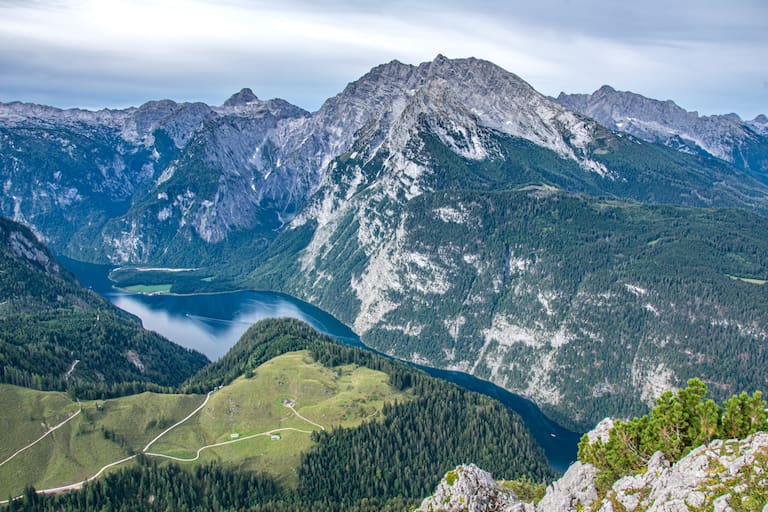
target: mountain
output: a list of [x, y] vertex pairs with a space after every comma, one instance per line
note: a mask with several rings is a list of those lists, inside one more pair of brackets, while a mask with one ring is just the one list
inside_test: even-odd
[[48, 249], [40, 243], [28, 228], [0, 217], [0, 365], [2, 382], [11, 383], [39, 389], [78, 389], [81, 397], [91, 393], [119, 393], [151, 386], [176, 386], [208, 362], [202, 354], [182, 348], [155, 334], [143, 329], [137, 320], [122, 312], [94, 293], [82, 288], [70, 274], [58, 264]]
[[396, 356], [424, 364], [468, 372], [532, 399], [560, 422], [581, 427], [609, 414], [639, 414], [661, 390], [698, 375], [716, 384], [719, 399], [729, 392], [761, 385], [765, 380], [766, 299], [767, 252], [764, 236], [768, 218], [738, 210], [717, 210], [647, 205], [572, 194], [541, 186], [505, 191], [437, 191], [422, 194], [398, 205], [375, 190], [357, 194], [344, 212], [324, 226], [304, 225], [280, 235], [273, 246], [275, 253], [252, 274], [254, 286], [281, 289], [327, 309], [354, 327], [368, 344]]
[[[317, 197], [338, 184], [351, 193], [388, 173], [409, 198], [426, 190], [450, 186], [487, 188], [534, 182], [594, 194], [607, 194], [647, 201], [703, 206], [738, 206], [766, 212], [768, 188], [735, 168], [705, 158], [682, 155], [614, 133], [542, 95], [518, 77], [484, 60], [438, 58], [415, 67], [395, 61], [376, 67], [310, 114], [280, 99], [262, 100], [246, 88], [219, 106], [161, 100], [122, 110], [66, 110], [21, 103], [0, 104], [0, 177], [4, 185], [0, 212], [34, 228], [56, 252], [80, 260], [195, 266], [215, 264], [225, 258], [236, 261], [267, 249], [278, 232], [297, 217], [306, 218], [308, 201], [317, 213]], [[466, 160], [473, 168], [469, 176], [430, 172], [446, 158]]]
[[[540, 94], [519, 77], [485, 60], [438, 58], [415, 66], [394, 61], [376, 67], [310, 114], [281, 100], [261, 100], [245, 89], [219, 107], [159, 101], [128, 110], [91, 112], [7, 103], [0, 108], [3, 142], [4, 211], [27, 220], [65, 255], [92, 261], [146, 263], [207, 269], [220, 282], [287, 292], [321, 306], [348, 323], [375, 348], [416, 362], [466, 371], [532, 398], [563, 422], [582, 429], [605, 415], [640, 413], [659, 390], [699, 374], [717, 384], [722, 395], [755, 384], [765, 377], [765, 215], [768, 211], [768, 188], [756, 174], [704, 153], [689, 154], [610, 129]], [[61, 164], [62, 187], [54, 188], [56, 176], [25, 158], [28, 152]], [[111, 147], [116, 171], [100, 174]], [[48, 144], [36, 153], [11, 149], [42, 142]], [[71, 202], [45, 192], [67, 188]], [[79, 140], [98, 141], [106, 156]], [[36, 184], [24, 189], [25, 174]]]
[[[259, 101], [253, 94], [241, 91], [219, 108], [197, 103], [178, 104], [169, 100], [149, 102], [136, 109], [98, 111], [64, 110], [20, 103], [0, 104], [0, 170], [5, 188], [0, 206], [5, 214], [34, 227], [56, 251], [76, 259], [119, 262], [179, 259], [178, 251], [201, 250], [224, 239], [230, 230], [247, 229], [269, 231], [281, 225], [280, 215], [293, 210], [307, 192], [293, 175], [276, 174], [270, 182], [264, 180], [272, 168], [280, 168], [280, 158], [256, 158], [265, 132], [273, 128], [279, 119], [304, 117], [306, 112], [281, 100]], [[184, 246], [191, 241], [198, 244], [191, 249]]]
[[[441, 474], [465, 459], [476, 460], [499, 474], [539, 481], [555, 477], [519, 416], [496, 401], [429, 376], [402, 363], [357, 348], [341, 346], [297, 320], [264, 320], [251, 327], [226, 356], [202, 370], [186, 387], [205, 390], [208, 394], [142, 394], [106, 400], [75, 402], [60, 393], [48, 393], [2, 385], [0, 403], [10, 412], [4, 419], [5, 434], [0, 442], [0, 493], [17, 497], [28, 484], [46, 490], [86, 479], [116, 460], [123, 469], [95, 481], [81, 491], [48, 498], [26, 490], [27, 497], [63, 510], [100, 508], [119, 502], [141, 510], [149, 499], [156, 507], [189, 510], [409, 510], [437, 483]], [[65, 424], [43, 444], [19, 453], [18, 448], [41, 436], [40, 422], [61, 424]], [[217, 482], [206, 484], [212, 474], [218, 474]], [[252, 492], [251, 484], [263, 492]]]
[[590, 94], [560, 94], [555, 101], [566, 107], [596, 120], [609, 129], [630, 134], [649, 142], [657, 142], [684, 152], [695, 154], [707, 154], [726, 161], [748, 172], [763, 183], [768, 183], [768, 120], [763, 114], [750, 121], [742, 121], [737, 114], [703, 116], [685, 110], [670, 100], [661, 101], [645, 97], [632, 92], [618, 91], [607, 85]]

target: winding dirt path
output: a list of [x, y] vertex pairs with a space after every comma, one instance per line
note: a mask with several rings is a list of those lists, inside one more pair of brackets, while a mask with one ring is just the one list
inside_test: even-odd
[[292, 404], [288, 403], [284, 403], [283, 405], [288, 408], [298, 417], [304, 421], [318, 427], [322, 430], [325, 431], [325, 427], [308, 419], [297, 412]]
[[41, 441], [50, 434], [64, 425], [81, 413], [82, 407], [66, 419], [57, 425], [51, 428], [47, 431], [39, 438], [31, 443], [25, 446], [18, 450], [9, 457], [0, 463], [0, 467], [8, 462], [24, 451], [30, 448], [36, 444]]
[[[104, 466], [96, 473], [92, 476], [84, 480], [70, 484], [53, 488], [37, 490], [37, 494], [53, 494], [81, 489], [84, 484], [94, 480], [103, 474], [106, 470], [134, 459], [138, 456], [135, 454], [113, 462]], [[203, 408], [208, 402], [213, 391], [207, 394], [205, 399], [202, 404], [181, 420], [165, 430], [153, 439], [143, 448], [141, 453], [145, 453], [149, 448], [153, 444], [169, 432], [188, 420]], [[19, 453], [38, 442], [53, 431], [72, 419], [75, 416], [80, 413], [82, 409], [79, 409], [76, 413], [66, 420], [50, 430], [36, 441], [18, 451], [0, 465], [4, 464]], [[11, 500], [1, 500], [0, 505], [6, 504]], [[21, 498], [21, 495], [11, 499], [14, 500]]]
[[[294, 431], [306, 434], [310, 434], [313, 432], [291, 427], [284, 427], [242, 437], [232, 440], [215, 443], [201, 447], [197, 451], [195, 457], [191, 458], [184, 458], [163, 454], [146, 451], [149, 446], [166, 433], [165, 432], [160, 435], [145, 448], [143, 453], [148, 456], [164, 458], [181, 462], [192, 462], [197, 461], [204, 450], [216, 447], [223, 446], [256, 438], [271, 435], [274, 433], [286, 431]], [[283, 405], [288, 408], [299, 418], [306, 422], [325, 431], [325, 427], [308, 419], [297, 412], [292, 404], [284, 403]], [[191, 417], [197, 410], [190, 414]], [[202, 404], [198, 409], [202, 409]], [[188, 418], [185, 418], [180, 424]]]
[[109, 468], [122, 464], [137, 457], [137, 455], [133, 455], [105, 465], [96, 474], [82, 481], [75, 483], [59, 487], [40, 490], [36, 490], [37, 494], [55, 494], [63, 492], [81, 489], [83, 485], [98, 478], [100, 476]]
[[258, 437], [270, 436], [275, 433], [286, 431], [294, 431], [306, 434], [310, 434], [313, 432], [290, 427], [285, 427], [242, 437], [237, 439], [216, 443], [204, 446], [198, 449], [194, 458], [182, 458], [169, 455], [149, 452], [146, 452], [145, 455], [169, 459], [182, 462], [193, 462], [199, 459], [201, 452], [207, 449], [231, 444], [252, 439]]
[[210, 391], [207, 395], [203, 403], [194, 410], [187, 416], [173, 425], [169, 427], [153, 439], [142, 449], [142, 453], [145, 453], [152, 445], [169, 432], [175, 428], [182, 424], [188, 420], [203, 408], [208, 402], [213, 392], [214, 391]]

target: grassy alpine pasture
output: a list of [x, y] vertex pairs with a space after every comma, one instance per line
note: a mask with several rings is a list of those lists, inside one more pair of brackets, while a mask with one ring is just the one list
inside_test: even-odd
[[[244, 468], [266, 472], [284, 482], [290, 484], [295, 482], [295, 471], [301, 454], [312, 445], [308, 432], [340, 426], [353, 427], [379, 414], [385, 402], [403, 401], [409, 396], [390, 387], [386, 374], [363, 367], [347, 365], [329, 369], [312, 360], [308, 350], [281, 355], [261, 365], [250, 375], [238, 379], [213, 394], [208, 404], [200, 413], [153, 445], [151, 451], [183, 458], [194, 458], [199, 447], [233, 440], [233, 433], [239, 438], [291, 428], [296, 430], [280, 431], [281, 440], [274, 440], [268, 435], [202, 451], [197, 464], [213, 460], [238, 462]], [[300, 418], [284, 403], [285, 399], [293, 402], [295, 411], [306, 419]]]
[[5, 462], [13, 453], [41, 437], [49, 428], [57, 425], [79, 409], [78, 404], [61, 392], [45, 392], [8, 385], [0, 385], [1, 426], [3, 431], [0, 441], [0, 496], [19, 495], [27, 483], [42, 489], [75, 483], [91, 476], [105, 465], [140, 451], [146, 443], [176, 421], [182, 418], [200, 404], [205, 397], [198, 395], [178, 395], [147, 393], [113, 399], [81, 402], [82, 411], [61, 427], [31, 447]]
[[[200, 447], [257, 434], [265, 435], [205, 450], [194, 462], [180, 462], [183, 466], [204, 463], [214, 460], [232, 464], [243, 469], [263, 471], [291, 486], [296, 482], [295, 470], [301, 455], [313, 445], [310, 432], [334, 426], [354, 426], [379, 414], [385, 402], [407, 399], [408, 395], [391, 388], [384, 373], [350, 365], [329, 369], [312, 360], [308, 351], [286, 353], [267, 362], [246, 377], [241, 377], [213, 393], [205, 407], [186, 422], [170, 431], [150, 447], [149, 452], [193, 460]], [[149, 441], [196, 409], [206, 398], [202, 395], [159, 394], [147, 393], [114, 399], [82, 402], [80, 413], [44, 439], [5, 462], [16, 451], [41, 437], [49, 428], [59, 424], [78, 411], [78, 404], [61, 392], [44, 392], [8, 385], [0, 385], [0, 426], [3, 430], [0, 442], [0, 497], [20, 495], [27, 484], [43, 489], [75, 483], [93, 475], [105, 465], [142, 451]], [[285, 428], [297, 429], [280, 431], [280, 439], [273, 440], [270, 433]], [[283, 400], [292, 400], [296, 413], [284, 404]]]

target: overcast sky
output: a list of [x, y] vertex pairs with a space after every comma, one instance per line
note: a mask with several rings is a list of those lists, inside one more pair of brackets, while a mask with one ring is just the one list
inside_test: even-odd
[[290, 0], [275, 1], [221, 0], [0, 0], [0, 101], [20, 100], [66, 107], [122, 107], [162, 98], [219, 104], [242, 87], [250, 87], [261, 98], [281, 97], [311, 111], [377, 64], [395, 59], [414, 64], [433, 59], [439, 52], [451, 58], [472, 56], [489, 60], [522, 77], [543, 93], [590, 92], [605, 84], [660, 99], [672, 99], [685, 108], [707, 114], [736, 112], [749, 120], [759, 113], [768, 113], [768, 0], [645, 0], [639, 3], [617, 0], [538, 0], [412, 1]]

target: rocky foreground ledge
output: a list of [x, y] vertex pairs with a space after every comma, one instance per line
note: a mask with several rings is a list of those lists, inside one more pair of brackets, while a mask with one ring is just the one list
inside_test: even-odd
[[[459, 466], [444, 477], [433, 494], [422, 502], [416, 512], [576, 512], [588, 511], [611, 512], [689, 512], [704, 510], [719, 512], [757, 511], [768, 512], [768, 432], [759, 432], [741, 440], [716, 440], [705, 446], [700, 446], [673, 465], [659, 451], [652, 456], [643, 472], [617, 480], [604, 496], [599, 496], [596, 485], [597, 468], [589, 464], [574, 463], [563, 476], [548, 487], [545, 496], [536, 504], [523, 502], [510, 490], [499, 485], [489, 473], [472, 464]], [[603, 422], [589, 435], [597, 437], [607, 431], [608, 424]]]

